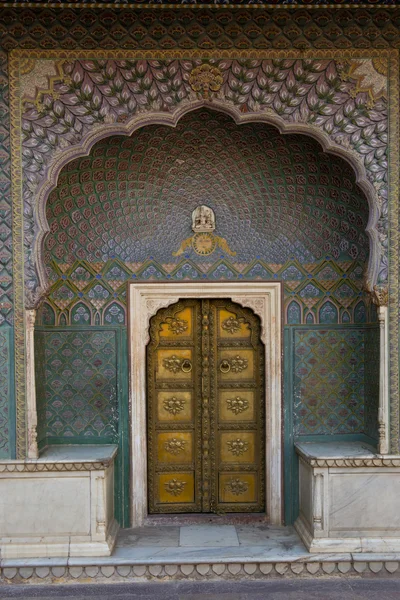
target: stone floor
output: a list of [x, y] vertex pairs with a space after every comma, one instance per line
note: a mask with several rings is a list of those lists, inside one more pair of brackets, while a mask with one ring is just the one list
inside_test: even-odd
[[293, 527], [274, 527], [266, 525], [228, 525], [203, 524], [199, 525], [175, 526], [150, 526], [134, 529], [126, 529], [120, 531], [114, 551], [110, 560], [123, 558], [142, 559], [148, 562], [154, 560], [158, 562], [167, 560], [172, 562], [193, 561], [205, 560], [215, 562], [223, 562], [230, 559], [245, 560], [284, 560], [310, 556]]
[[[247, 580], [306, 577], [390, 577], [395, 578], [400, 576], [400, 554], [345, 553], [309, 554], [292, 527], [275, 527], [260, 523], [215, 524], [215, 522], [198, 524], [189, 523], [168, 525], [157, 523], [145, 527], [120, 531], [113, 553], [108, 557], [75, 557], [16, 559], [0, 559], [0, 584], [87, 583], [91, 582], [106, 583], [158, 581], [158, 582], [173, 581]], [[378, 600], [385, 600], [383, 595]]]

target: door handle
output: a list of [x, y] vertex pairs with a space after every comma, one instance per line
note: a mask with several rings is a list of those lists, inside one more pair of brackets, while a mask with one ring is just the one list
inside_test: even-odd
[[192, 364], [190, 360], [188, 359], [184, 359], [181, 364], [181, 369], [184, 373], [188, 373], [192, 371]]
[[223, 359], [225, 360], [222, 360], [219, 367], [221, 372], [223, 373], [227, 373], [230, 371], [231, 367], [230, 363], [227, 359]]

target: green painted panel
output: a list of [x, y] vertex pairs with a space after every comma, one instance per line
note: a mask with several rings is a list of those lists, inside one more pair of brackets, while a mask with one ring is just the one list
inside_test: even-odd
[[13, 401], [14, 393], [13, 354], [13, 328], [7, 325], [3, 325], [0, 329], [0, 458], [5, 459], [15, 458], [15, 409]]
[[47, 445], [72, 444], [95, 444], [118, 443], [118, 452], [115, 465], [115, 515], [121, 526], [129, 526], [130, 495], [129, 490], [129, 418], [128, 401], [127, 336], [125, 327], [96, 327], [86, 328], [70, 326], [65, 328], [39, 327], [35, 329], [35, 351], [36, 385], [38, 413], [38, 437], [39, 449]]
[[370, 436], [373, 440], [378, 441], [378, 419], [379, 397], [379, 380], [380, 348], [380, 334], [379, 325], [366, 329], [365, 335], [365, 433]]

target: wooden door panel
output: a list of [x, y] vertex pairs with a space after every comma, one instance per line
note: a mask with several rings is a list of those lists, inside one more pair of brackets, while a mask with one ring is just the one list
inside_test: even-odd
[[160, 329], [159, 334], [160, 338], [173, 340], [182, 339], [191, 339], [193, 335], [193, 307], [187, 307], [176, 314], [165, 317], [165, 321], [160, 324]]
[[[190, 509], [190, 505], [193, 505], [195, 501], [195, 497], [194, 472], [172, 472], [170, 473], [162, 473], [158, 474], [158, 505], [180, 505], [174, 509], [177, 512], [184, 512], [185, 508]], [[167, 506], [162, 506], [163, 510], [166, 510]]]
[[254, 421], [255, 417], [254, 396], [255, 392], [252, 390], [239, 389], [225, 390], [219, 390], [219, 404], [218, 411], [220, 422], [231, 422], [238, 423], [250, 421]]
[[220, 450], [219, 454], [221, 463], [236, 464], [244, 463], [249, 464], [253, 464], [255, 460], [255, 455], [256, 437], [254, 432], [241, 431], [227, 432], [220, 432], [218, 441]]
[[254, 351], [251, 349], [223, 349], [219, 349], [217, 360], [220, 373], [219, 375], [221, 383], [232, 381], [237, 381], [254, 380]]
[[251, 335], [251, 330], [248, 324], [243, 317], [239, 317], [233, 312], [229, 311], [225, 308], [221, 307], [218, 312], [218, 334], [221, 339], [232, 339], [232, 335], [237, 339], [249, 339]]
[[181, 381], [187, 382], [192, 380], [192, 376], [193, 354], [192, 349], [168, 347], [158, 349], [156, 355], [156, 380]]
[[231, 504], [237, 504], [238, 502], [248, 504], [254, 504], [258, 502], [258, 482], [257, 473], [240, 472], [228, 473], [221, 472], [219, 476], [219, 502], [222, 504], [226, 503]]
[[265, 510], [265, 498], [264, 487], [265, 483], [264, 396], [264, 349], [260, 339], [260, 321], [250, 310], [242, 308], [227, 301], [215, 300], [213, 303], [215, 312], [214, 321], [217, 325], [213, 333], [216, 358], [213, 371], [214, 386], [216, 398], [216, 415], [214, 427], [214, 434], [217, 441], [215, 455], [215, 481], [217, 502], [216, 506], [217, 512], [260, 512]]
[[227, 300], [193, 300], [181, 301], [173, 306], [162, 310], [151, 320], [150, 341], [147, 351], [148, 403], [149, 509], [151, 513], [174, 512], [258, 512], [265, 510], [264, 369], [264, 349], [260, 339], [260, 326], [258, 318], [249, 310], [240, 307]]
[[170, 464], [188, 464], [192, 465], [193, 459], [193, 432], [177, 431], [172, 432], [162, 432], [157, 434], [157, 446], [158, 450], [157, 457], [158, 462], [165, 465]]
[[149, 511], [153, 513], [174, 512], [199, 512], [201, 508], [201, 414], [199, 406], [194, 405], [199, 402], [197, 393], [200, 383], [200, 358], [198, 348], [199, 341], [200, 308], [197, 300], [185, 301], [161, 311], [151, 320], [150, 341], [147, 350], [148, 406], [148, 429]]
[[175, 423], [180, 422], [187, 422], [191, 423], [193, 418], [193, 395], [191, 391], [185, 391], [172, 389], [169, 391], [159, 391], [156, 393], [157, 401], [157, 417], [159, 422], [171, 422]]

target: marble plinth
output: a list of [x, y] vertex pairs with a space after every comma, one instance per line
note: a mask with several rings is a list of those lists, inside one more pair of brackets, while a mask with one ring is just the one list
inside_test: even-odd
[[295, 446], [299, 457], [300, 513], [294, 527], [310, 552], [370, 552], [381, 553], [400, 552], [400, 514], [398, 508], [398, 500], [400, 493], [400, 456], [378, 455], [369, 445], [358, 442], [344, 443], [300, 443]]
[[59, 446], [47, 448], [40, 458], [21, 461], [9, 461], [0, 463], [0, 549], [2, 558], [62, 557], [73, 556], [108, 556], [112, 551], [119, 527], [114, 518], [114, 461], [117, 451], [116, 445], [103, 446]]

